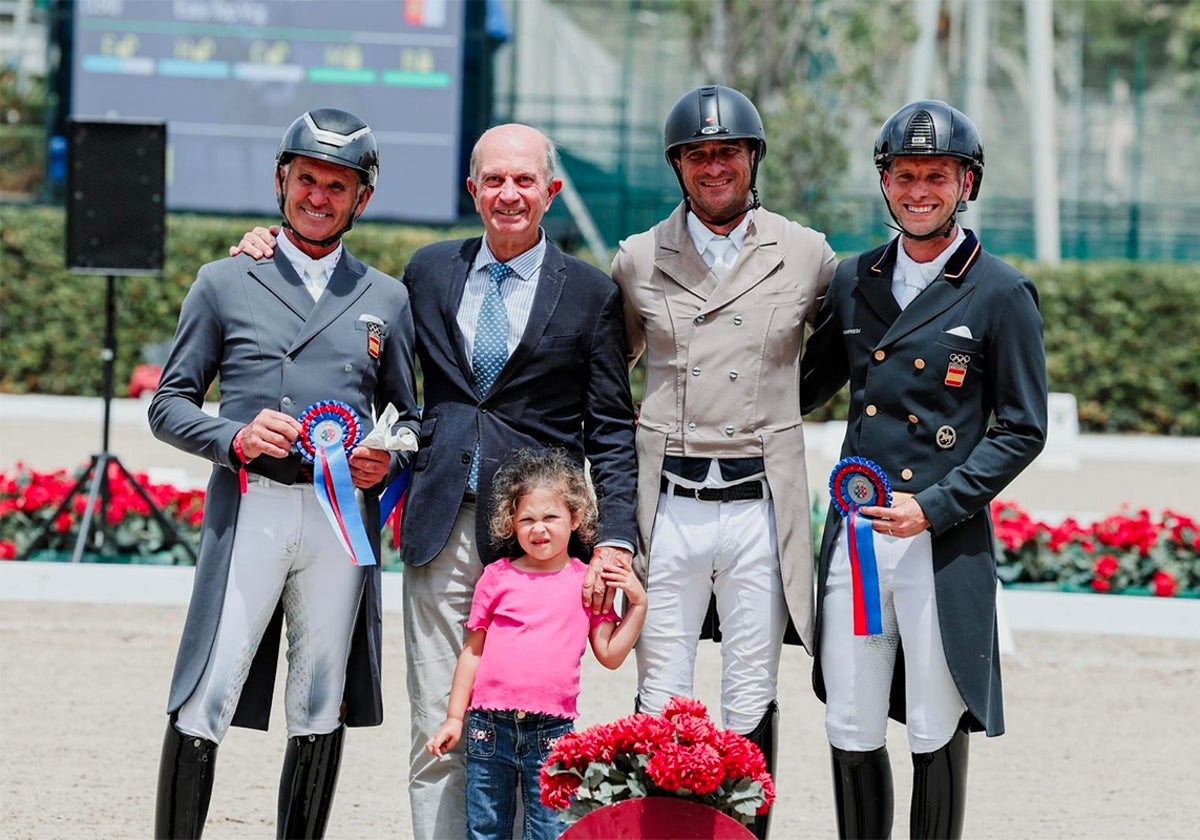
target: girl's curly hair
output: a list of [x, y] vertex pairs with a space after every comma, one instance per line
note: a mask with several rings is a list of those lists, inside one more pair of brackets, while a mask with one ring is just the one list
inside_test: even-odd
[[496, 473], [492, 486], [493, 511], [489, 525], [493, 543], [497, 548], [511, 553], [518, 550], [515, 538], [515, 514], [518, 503], [522, 497], [537, 489], [547, 489], [559, 495], [564, 501], [573, 517], [580, 519], [574, 535], [586, 546], [590, 548], [595, 538], [598, 515], [596, 504], [582, 469], [560, 449], [526, 449], [517, 450]]

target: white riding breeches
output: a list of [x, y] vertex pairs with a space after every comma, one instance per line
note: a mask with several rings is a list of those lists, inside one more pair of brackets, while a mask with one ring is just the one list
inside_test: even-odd
[[177, 714], [177, 730], [219, 743], [229, 728], [256, 651], [277, 605], [282, 601], [287, 628], [287, 678], [285, 700], [288, 735], [328, 734], [339, 726], [351, 638], [363, 588], [364, 570], [354, 565], [321, 510], [312, 484], [285, 485], [252, 476], [240, 505], [221, 614], [208, 663], [197, 686]]
[[715, 597], [722, 638], [721, 704], [724, 726], [742, 734], [753, 731], [776, 696], [779, 664], [788, 615], [781, 574], [772, 500], [713, 502], [661, 494], [654, 522], [648, 570], [648, 613], [636, 647], [640, 711], [658, 714], [672, 695], [692, 696], [698, 640], [711, 598]]
[[898, 645], [903, 642], [907, 729], [910, 750], [915, 753], [930, 753], [945, 745], [951, 739], [966, 708], [946, 663], [938, 617], [932, 561], [931, 534], [927, 531], [907, 539], [874, 534], [874, 545], [879, 581], [883, 634], [871, 636], [854, 636], [852, 582], [845, 524], [843, 520], [831, 551], [822, 610], [820, 646], [821, 667], [827, 693], [826, 726], [829, 743], [838, 749], [861, 752], [874, 750], [885, 745], [890, 693]]

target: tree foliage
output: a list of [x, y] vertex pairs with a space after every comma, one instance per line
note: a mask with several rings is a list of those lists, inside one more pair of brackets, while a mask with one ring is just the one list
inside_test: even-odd
[[903, 65], [916, 31], [906, 0], [872, 0], [851, 3], [828, 0], [679, 0], [689, 19], [692, 53], [702, 61], [707, 77], [740, 90], [754, 101], [763, 117], [768, 147], [758, 182], [765, 206], [824, 229], [838, 225], [830, 200], [848, 165], [849, 148], [861, 148], [863, 138], [849, 137], [852, 117], [865, 111], [875, 121], [882, 121], [880, 94], [887, 77]]

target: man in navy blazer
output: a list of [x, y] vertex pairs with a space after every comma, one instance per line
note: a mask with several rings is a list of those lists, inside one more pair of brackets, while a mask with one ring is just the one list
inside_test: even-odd
[[[441, 762], [428, 754], [423, 745], [445, 718], [454, 668], [462, 646], [474, 587], [486, 563], [497, 558], [489, 537], [491, 477], [509, 453], [526, 446], [553, 446], [590, 465], [600, 511], [597, 545], [591, 559], [593, 570], [608, 562], [631, 564], [636, 532], [636, 467], [633, 408], [627, 372], [621, 297], [616, 284], [600, 270], [560, 252], [547, 238], [539, 223], [562, 186], [556, 149], [548, 138], [528, 126], [509, 124], [485, 131], [473, 150], [467, 186], [485, 228], [485, 237], [439, 243], [420, 249], [407, 264], [404, 279], [413, 307], [417, 353], [423, 375], [424, 403], [418, 451], [402, 522], [403, 600], [412, 735], [409, 788], [415, 839], [465, 837], [465, 745], [487, 746], [467, 738]], [[505, 265], [498, 286], [507, 321], [498, 373], [488, 388], [475, 371], [492, 273], [496, 263]], [[258, 227], [238, 245], [251, 254], [264, 253], [274, 243], [268, 231]]]
[[[288, 619], [288, 674], [285, 698], [288, 740], [278, 799], [278, 837], [311, 837], [323, 835], [336, 785], [345, 726], [372, 726], [381, 723], [381, 598], [379, 565], [379, 492], [412, 456], [376, 446], [355, 446], [348, 454], [343, 510], [360, 504], [365, 525], [355, 562], [321, 509], [312, 469], [297, 452], [308, 407], [320, 405], [367, 426], [390, 402], [400, 415], [396, 435], [414, 438], [417, 425], [411, 311], [404, 286], [351, 256], [341, 241], [373, 194], [378, 168], [377, 144], [369, 126], [343, 110], [323, 108], [304, 113], [286, 131], [277, 150], [275, 182], [287, 233], [273, 259], [239, 256], [203, 265], [184, 302], [171, 352], [149, 410], [150, 427], [158, 438], [212, 462], [195, 582], [171, 686], [158, 789], [155, 837], [199, 837], [204, 827], [218, 747], [231, 724], [267, 730], [283, 619]], [[201, 404], [218, 375], [222, 392], [218, 417], [208, 415]], [[333, 433], [334, 425], [310, 423], [312, 431]]]

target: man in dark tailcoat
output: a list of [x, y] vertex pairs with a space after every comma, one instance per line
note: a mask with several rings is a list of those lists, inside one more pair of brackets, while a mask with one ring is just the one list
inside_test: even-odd
[[832, 505], [820, 555], [814, 688], [826, 705], [839, 834], [843, 837], [887, 837], [892, 827], [893, 791], [885, 738], [888, 716], [906, 723], [914, 774], [911, 809], [912, 837], [960, 837], [965, 812], [968, 730], [1000, 735], [1004, 730], [996, 623], [996, 572], [989, 504], [1040, 452], [1045, 442], [1047, 390], [1042, 331], [1036, 289], [1026, 276], [983, 250], [974, 233], [959, 226], [956, 217], [979, 192], [985, 162], [979, 133], [967, 117], [942, 101], [918, 101], [904, 106], [883, 124], [874, 150], [882, 191], [901, 235], [883, 247], [840, 263], [802, 362], [801, 398], [806, 412], [822, 404], [850, 382], [848, 425], [841, 456], [872, 460], [887, 476], [894, 491], [891, 506], [863, 506], [878, 579], [879, 632], [856, 628], [855, 611], [865, 610], [863, 558], [852, 552], [845, 519]]
[[[381, 723], [381, 602], [379, 565], [379, 493], [412, 456], [393, 447], [353, 446], [342, 461], [341, 526], [353, 532], [353, 516], [361, 515], [359, 548], [342, 540], [319, 500], [312, 464], [300, 457], [328, 440], [353, 442], [352, 427], [365, 428], [391, 403], [397, 414], [391, 436], [415, 440], [417, 417], [413, 355], [414, 333], [407, 291], [400, 283], [352, 257], [340, 239], [368, 205], [378, 174], [378, 146], [369, 126], [345, 111], [323, 107], [301, 115], [283, 135], [276, 158], [275, 183], [286, 231], [273, 258], [234, 257], [203, 265], [183, 304], [173, 347], [148, 413], [155, 436], [212, 462], [195, 584], [170, 689], [169, 720], [160, 766], [155, 831], [156, 837], [198, 837], [204, 828], [218, 746], [231, 725], [267, 729], [283, 618], [288, 622], [288, 673], [285, 699], [288, 739], [278, 799], [278, 837], [320, 837], [328, 821], [346, 726], [372, 726]], [[221, 399], [217, 417], [203, 411], [203, 399], [219, 375]]]

